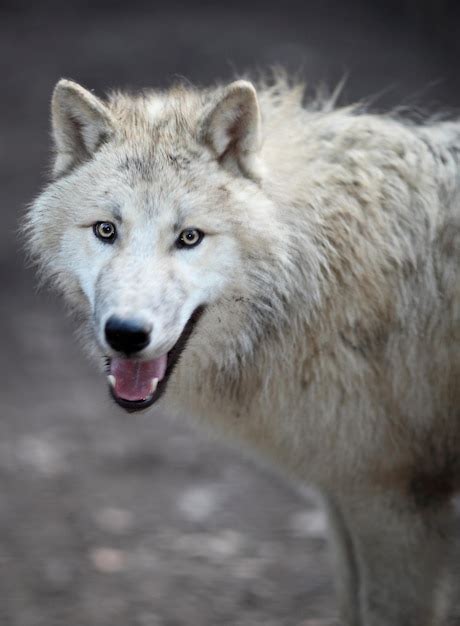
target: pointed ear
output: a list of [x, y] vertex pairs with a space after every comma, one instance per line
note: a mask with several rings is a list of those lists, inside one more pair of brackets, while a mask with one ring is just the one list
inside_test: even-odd
[[258, 155], [260, 148], [261, 125], [260, 114], [256, 91], [251, 82], [240, 80], [230, 84], [225, 88], [204, 119], [202, 127], [202, 139], [214, 152], [217, 158], [223, 165], [232, 170], [254, 179], [258, 179], [260, 174]]
[[112, 134], [114, 130], [114, 122], [109, 110], [101, 100], [75, 82], [63, 79], [58, 82], [54, 90], [52, 101], [52, 128], [55, 145], [56, 155], [54, 167], [54, 175], [57, 176], [70, 170], [77, 165], [89, 159], [97, 150]]

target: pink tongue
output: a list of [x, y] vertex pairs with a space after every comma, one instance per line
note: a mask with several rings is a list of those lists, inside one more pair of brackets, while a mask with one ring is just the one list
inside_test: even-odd
[[166, 354], [149, 361], [138, 361], [120, 358], [112, 358], [110, 372], [115, 378], [114, 392], [116, 396], [129, 401], [140, 401], [149, 398], [152, 394], [152, 381], [154, 378], [163, 379], [166, 370], [167, 360]]

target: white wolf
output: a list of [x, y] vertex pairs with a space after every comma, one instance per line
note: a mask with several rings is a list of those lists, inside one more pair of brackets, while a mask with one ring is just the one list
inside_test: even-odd
[[230, 437], [247, 443], [298, 479], [312, 483], [323, 493], [337, 547], [341, 616], [347, 626], [429, 626], [442, 623], [449, 581], [447, 565], [453, 516], [450, 499], [460, 483], [460, 122], [417, 125], [328, 105], [303, 106], [302, 88], [281, 80], [256, 88], [245, 79], [204, 91], [178, 86], [166, 91], [150, 91], [134, 96], [115, 93], [105, 102], [72, 81], [60, 80], [53, 94], [52, 119], [56, 154], [53, 179], [30, 209], [27, 233], [44, 275], [51, 278], [86, 321], [88, 343], [103, 357], [113, 398], [129, 411], [144, 408], [161, 398], [169, 409], [206, 418]]

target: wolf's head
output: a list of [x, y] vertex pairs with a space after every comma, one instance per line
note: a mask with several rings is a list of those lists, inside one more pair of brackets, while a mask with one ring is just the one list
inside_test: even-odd
[[[74, 82], [62, 79], [55, 88], [52, 103], [52, 123], [55, 148], [54, 179], [32, 206], [29, 217], [29, 234], [32, 248], [43, 269], [85, 319], [95, 348], [106, 360], [111, 393], [120, 406], [135, 410], [149, 405], [161, 395], [192, 333], [199, 336], [203, 347], [219, 340], [218, 334], [230, 332], [232, 315], [238, 315], [238, 302], [258, 300], [257, 287], [270, 281], [274, 270], [272, 262], [281, 238], [273, 223], [274, 207], [263, 190], [263, 164], [260, 158], [260, 115], [256, 91], [250, 82], [241, 81], [207, 92], [176, 88], [164, 93], [149, 92], [136, 97], [116, 93], [105, 103]], [[203, 321], [213, 313], [229, 323], [211, 331]], [[266, 289], [261, 309], [270, 307]]]

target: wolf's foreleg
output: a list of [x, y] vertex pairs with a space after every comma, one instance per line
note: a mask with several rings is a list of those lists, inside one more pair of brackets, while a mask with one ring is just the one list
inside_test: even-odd
[[420, 502], [410, 494], [392, 493], [375, 493], [370, 490], [366, 493], [352, 493], [344, 502], [343, 515], [351, 532], [359, 579], [359, 609], [360, 621], [353, 617], [344, 616], [347, 626], [437, 626], [443, 623], [440, 613], [442, 588], [447, 587], [448, 571], [447, 556], [453, 518], [453, 514], [448, 501]]
[[365, 626], [360, 622], [359, 607], [359, 573], [351, 535], [338, 498], [330, 494], [323, 494], [323, 501], [328, 519], [329, 529], [336, 569], [336, 585], [340, 615], [344, 625]]

